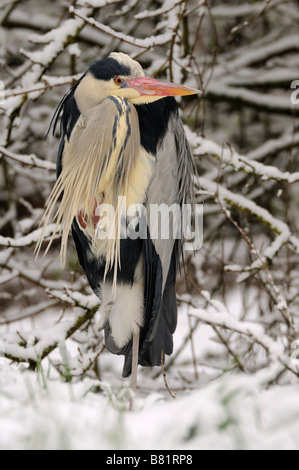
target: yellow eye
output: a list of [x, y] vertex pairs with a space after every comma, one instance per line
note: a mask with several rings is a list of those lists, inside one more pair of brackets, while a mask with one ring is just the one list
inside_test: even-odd
[[119, 77], [118, 77], [116, 78], [115, 78], [114, 82], [119, 86], [123, 84], [123, 79]]

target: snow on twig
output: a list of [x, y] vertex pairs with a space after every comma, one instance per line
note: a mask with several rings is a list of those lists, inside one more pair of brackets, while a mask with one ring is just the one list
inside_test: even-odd
[[[42, 228], [36, 230], [25, 236], [15, 239], [7, 237], [0, 236], [0, 246], [5, 247], [11, 247], [16, 248], [27, 247], [31, 246], [37, 242], [41, 234]], [[46, 230], [46, 235], [45, 240], [49, 240], [52, 236], [56, 228], [56, 224], [50, 224]], [[55, 239], [59, 239], [59, 235], [55, 235]]]
[[174, 2], [171, 0], [169, 0], [164, 2], [163, 6], [155, 10], [151, 10], [151, 11], [147, 10], [140, 12], [137, 14], [133, 17], [137, 20], [142, 20], [147, 18], [151, 18], [162, 15], [168, 13], [181, 3], [181, 0]]
[[[233, 17], [241, 17], [259, 14], [265, 6], [265, 1], [260, 1], [253, 3], [244, 3], [240, 5], [230, 5], [222, 4], [214, 6], [212, 10], [213, 15], [217, 18], [225, 18], [230, 19]], [[272, 0], [269, 6], [270, 8], [274, 8], [281, 5], [285, 3], [289, 3], [289, 0]]]
[[291, 103], [290, 99], [286, 97], [276, 96], [269, 94], [263, 94], [245, 88], [228, 86], [223, 83], [213, 79], [206, 90], [206, 97], [209, 99], [214, 99], [235, 102], [250, 106], [257, 109], [267, 110], [268, 112], [283, 113], [290, 115], [295, 114], [296, 110], [295, 105]]
[[[284, 181], [293, 184], [299, 181], [299, 172], [290, 173], [281, 171], [276, 167], [269, 165], [265, 165], [251, 158], [240, 155], [230, 147], [226, 148], [221, 147], [212, 141], [198, 136], [195, 140], [193, 138], [193, 145], [195, 145], [194, 152], [195, 156], [212, 155], [224, 164], [232, 166], [235, 171], [243, 171], [249, 174], [253, 174], [261, 177], [263, 181], [271, 180]], [[284, 147], [299, 144], [299, 135], [298, 133], [294, 136], [290, 136], [289, 140], [283, 139]], [[267, 148], [270, 155], [277, 149], [277, 145], [271, 147], [269, 142]], [[273, 144], [277, 144], [276, 140]]]
[[[216, 198], [219, 190], [219, 196], [230, 205], [239, 209], [248, 211], [255, 216], [265, 224], [269, 226], [273, 231], [275, 233], [281, 236], [279, 246], [281, 249], [282, 244], [289, 242], [293, 245], [294, 250], [299, 254], [299, 240], [293, 235], [291, 233], [290, 229], [286, 223], [276, 218], [267, 210], [261, 207], [254, 202], [239, 194], [236, 194], [213, 181], [203, 177], [201, 177], [199, 183], [200, 187], [208, 192]], [[275, 255], [274, 254], [271, 249], [271, 255]], [[276, 245], [276, 250], [279, 248]]]
[[[20, 52], [33, 63], [43, 66], [47, 66], [52, 63], [61, 52], [65, 49], [66, 45], [71, 44], [71, 38], [75, 38], [85, 26], [85, 22], [78, 18], [73, 19], [69, 19], [63, 22], [62, 25], [57, 28], [51, 30], [43, 36], [43, 43], [47, 43], [47, 44], [42, 51], [36, 51], [32, 52], [26, 51], [22, 48]], [[86, 15], [91, 14], [91, 10], [84, 10]], [[35, 40], [37, 40], [37, 36], [35, 36]]]
[[51, 77], [44, 75], [43, 80], [39, 85], [37, 82], [35, 88], [31, 89], [26, 88], [18, 87], [12, 90], [5, 90], [5, 98], [7, 99], [13, 97], [30, 94], [36, 94], [36, 98], [46, 91], [58, 86], [71, 85], [75, 83], [81, 76], [81, 73], [73, 76], [67, 77]]
[[4, 156], [15, 161], [33, 168], [37, 168], [49, 171], [55, 172], [56, 170], [56, 166], [54, 163], [40, 159], [34, 155], [22, 155], [16, 154], [2, 146], [0, 146], [0, 155]]
[[89, 18], [82, 13], [81, 10], [75, 9], [74, 7], [70, 7], [70, 12], [88, 24], [105, 33], [121, 41], [137, 47], [145, 49], [149, 49], [155, 46], [160, 46], [166, 44], [171, 41], [172, 37], [172, 33], [168, 32], [156, 36], [152, 36], [144, 39], [139, 39], [125, 34], [117, 31], [108, 26], [101, 23], [92, 18]]
[[248, 47], [239, 48], [235, 57], [231, 59], [228, 63], [220, 64], [216, 69], [214, 77], [215, 77], [224, 72], [224, 65], [227, 72], [231, 70], [238, 70], [239, 72], [246, 67], [254, 65], [258, 63], [264, 63], [271, 58], [291, 52], [295, 52], [299, 50], [299, 39], [297, 34], [291, 34], [279, 38], [274, 42], [272, 41], [267, 44], [252, 44]]
[[79, 0], [75, 3], [79, 6], [97, 8], [102, 8], [106, 6], [112, 5], [120, 3], [124, 3], [127, 1], [125, 0]]
[[90, 321], [96, 312], [96, 309], [86, 311], [86, 313], [77, 315], [73, 320], [65, 320], [46, 329], [38, 330], [32, 330], [27, 333], [22, 333], [22, 337], [23, 341], [20, 342], [20, 338], [17, 333], [8, 334], [0, 338], [2, 347], [2, 355], [11, 360], [18, 363], [27, 362], [31, 364], [31, 367], [36, 367], [37, 363], [44, 359], [60, 345], [58, 344], [64, 344], [67, 339], [68, 339], [87, 322]]
[[194, 316], [202, 322], [232, 331], [249, 338], [252, 342], [260, 345], [269, 355], [271, 359], [275, 361], [284, 355], [284, 347], [266, 334], [264, 328], [261, 324], [240, 321], [231, 314], [228, 311], [222, 303], [217, 301], [212, 301], [207, 309], [202, 309], [197, 307], [189, 309], [189, 315]]
[[193, 306], [189, 311], [189, 315], [208, 325], [227, 330], [245, 337], [253, 344], [257, 344], [263, 348], [267, 354], [270, 360], [274, 364], [279, 364], [291, 372], [297, 377], [299, 377], [299, 373], [286, 355], [283, 344], [271, 338], [266, 332], [265, 327], [258, 323], [252, 322], [241, 321], [234, 317], [220, 301], [210, 300], [207, 308], [203, 309], [197, 306]]

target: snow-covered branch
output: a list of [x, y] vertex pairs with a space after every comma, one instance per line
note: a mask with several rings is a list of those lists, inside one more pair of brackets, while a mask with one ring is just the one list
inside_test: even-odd
[[56, 165], [51, 162], [43, 160], [34, 155], [20, 155], [10, 151], [4, 147], [0, 145], [0, 157], [1, 159], [1, 155], [5, 157], [13, 160], [19, 163], [29, 166], [33, 168], [37, 168], [50, 171], [56, 171]]
[[[289, 184], [293, 184], [299, 181], [299, 172], [290, 173], [281, 171], [277, 167], [269, 165], [265, 165], [251, 158], [239, 154], [231, 148], [227, 146], [224, 148], [209, 140], [201, 137], [197, 137], [192, 140], [194, 146], [195, 144], [194, 155], [199, 156], [210, 155], [214, 157], [222, 163], [231, 166], [236, 172], [240, 171], [258, 176], [264, 181], [272, 180], [288, 182]], [[270, 156], [276, 151], [279, 144], [283, 143], [283, 149], [288, 148], [288, 146], [299, 146], [299, 132], [290, 137], [279, 142], [275, 141], [272, 148], [268, 142], [268, 150]]]
[[218, 101], [221, 100], [231, 102], [235, 104], [245, 105], [259, 110], [263, 110], [267, 112], [283, 113], [289, 115], [294, 115], [296, 112], [296, 107], [291, 101], [289, 97], [283, 97], [259, 93], [245, 88], [228, 86], [218, 81], [213, 80], [208, 87], [205, 98]]
[[199, 307], [189, 309], [189, 315], [194, 316], [202, 322], [206, 324], [211, 325], [231, 331], [247, 337], [252, 344], [257, 344], [262, 347], [273, 361], [281, 360], [284, 355], [284, 346], [275, 341], [266, 334], [264, 327], [257, 323], [240, 321], [230, 313], [228, 311], [226, 307], [219, 301], [210, 301], [208, 309], [197, 308]]
[[[5, 247], [22, 248], [31, 246], [34, 244], [36, 244], [40, 237], [42, 230], [42, 228], [36, 230], [25, 236], [15, 239], [0, 236], [0, 246]], [[49, 241], [52, 237], [56, 230], [56, 224], [50, 224], [47, 228], [44, 240]], [[57, 235], [55, 235], [54, 239], [58, 239], [60, 237]]]
[[64, 345], [66, 340], [68, 339], [85, 324], [91, 320], [97, 311], [97, 307], [95, 307], [83, 313], [78, 314], [73, 320], [64, 320], [45, 330], [32, 330], [27, 333], [22, 333], [21, 338], [18, 333], [5, 335], [0, 338], [2, 349], [0, 353], [3, 356], [17, 363], [29, 363], [31, 368], [33, 368], [44, 359], [60, 345]]
[[145, 49], [149, 49], [155, 46], [159, 46], [167, 44], [172, 38], [172, 33], [168, 32], [163, 34], [158, 35], [149, 37], [144, 39], [138, 39], [132, 36], [127, 35], [113, 29], [111, 27], [99, 22], [92, 18], [89, 18], [82, 13], [81, 10], [75, 9], [74, 7], [70, 7], [70, 12], [83, 21], [93, 27], [103, 32], [108, 35], [113, 37], [121, 41], [136, 47]]
[[[215, 18], [219, 18], [224, 19], [222, 18], [230, 19], [233, 17], [246, 17], [250, 16], [255, 15], [262, 11], [265, 6], [265, 1], [258, 1], [254, 3], [245, 3], [245, 2], [241, 5], [231, 5], [221, 4], [216, 6], [212, 8], [212, 12]], [[269, 7], [272, 8], [289, 3], [290, 3], [290, 0], [272, 0]]]

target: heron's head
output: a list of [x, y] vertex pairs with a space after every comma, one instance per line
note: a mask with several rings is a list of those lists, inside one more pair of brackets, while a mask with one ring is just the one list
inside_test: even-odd
[[199, 91], [188, 87], [154, 79], [145, 77], [144, 71], [139, 63], [123, 53], [111, 53], [109, 57], [94, 63], [88, 70], [80, 82], [75, 92], [76, 101], [80, 111], [84, 114], [92, 107], [100, 104], [103, 100], [109, 96], [116, 96], [128, 99], [134, 104], [147, 104], [168, 96], [177, 96], [197, 94]]

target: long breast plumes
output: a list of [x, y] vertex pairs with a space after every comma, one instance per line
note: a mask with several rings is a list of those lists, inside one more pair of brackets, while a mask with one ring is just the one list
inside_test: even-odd
[[95, 107], [87, 118], [81, 117], [75, 127], [69, 140], [65, 142], [62, 160], [62, 171], [49, 197], [43, 221], [44, 225], [38, 248], [39, 249], [48, 223], [54, 211], [56, 204], [61, 196], [60, 205], [55, 215], [56, 229], [49, 246], [58, 230], [62, 236], [61, 251], [60, 255], [63, 265], [66, 259], [67, 243], [73, 220], [79, 213], [86, 222], [82, 228], [91, 239], [95, 254], [100, 255], [104, 250], [106, 258], [106, 270], [116, 264], [119, 257], [119, 240], [108, 238], [105, 243], [97, 241], [94, 223], [94, 212], [95, 202], [100, 199], [101, 203], [110, 204], [115, 208], [115, 225], [120, 220], [118, 197], [125, 196], [127, 205], [144, 202], [146, 190], [151, 178], [154, 163], [154, 159], [140, 147], [140, 138], [138, 116], [134, 106], [125, 99], [117, 97], [109, 97], [101, 104]]

